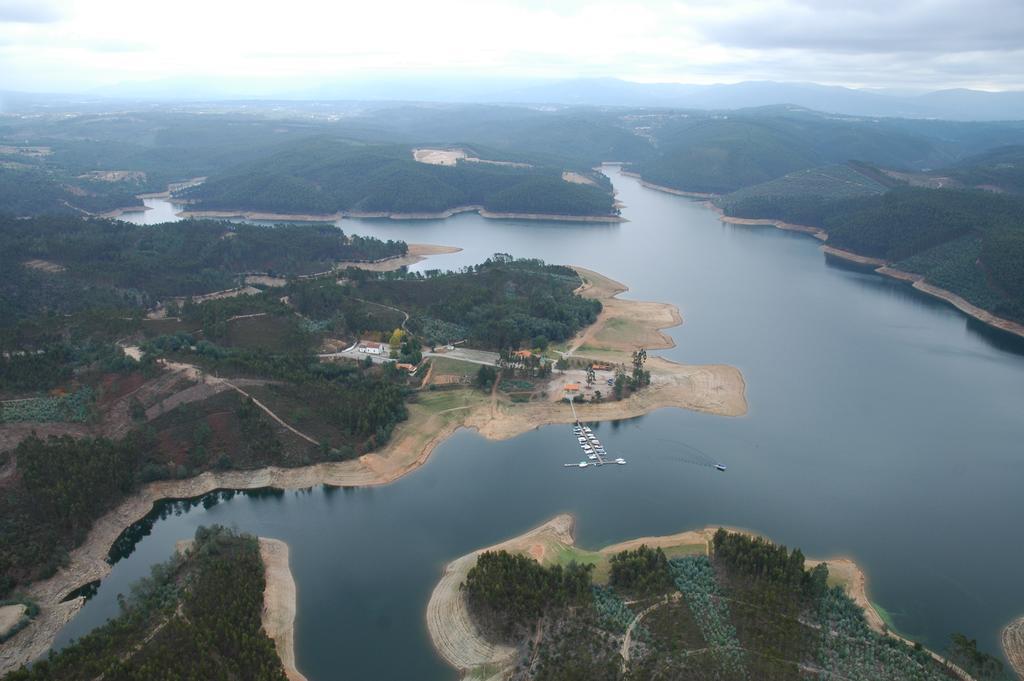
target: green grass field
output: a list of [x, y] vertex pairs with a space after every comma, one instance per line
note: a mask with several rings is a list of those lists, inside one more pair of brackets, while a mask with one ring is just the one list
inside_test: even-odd
[[430, 361], [432, 363], [434, 375], [475, 376], [479, 370], [480, 365], [444, 357], [432, 357]]

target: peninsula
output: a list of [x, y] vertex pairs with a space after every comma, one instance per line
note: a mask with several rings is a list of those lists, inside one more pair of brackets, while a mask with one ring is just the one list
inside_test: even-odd
[[[972, 674], [956, 663], [891, 634], [868, 599], [864, 574], [850, 559], [811, 560], [745, 531], [711, 527], [668, 536], [640, 538], [591, 551], [574, 545], [572, 516], [560, 515], [528, 533], [451, 561], [431, 596], [426, 611], [427, 625], [437, 652], [466, 679], [549, 679], [569, 677], [596, 679], [667, 678], [781, 678], [825, 670], [848, 678], [972, 680]], [[493, 581], [499, 573], [507, 575], [501, 586]]]
[[[39, 612], [1, 647], [0, 672], [40, 656], [83, 602], [66, 596], [109, 573], [108, 552], [120, 535], [162, 499], [197, 497], [217, 489], [298, 488], [321, 484], [344, 486], [387, 484], [424, 463], [438, 443], [460, 428], [472, 428], [489, 439], [506, 439], [546, 424], [572, 422], [575, 416], [564, 398], [570, 383], [582, 384], [593, 367], [624, 380], [622, 391], [589, 385], [575, 394], [577, 415], [586, 420], [620, 420], [669, 406], [734, 417], [746, 413], [745, 386], [739, 370], [723, 365], [685, 366], [655, 356], [645, 360], [640, 382], [624, 375], [638, 350], [672, 347], [674, 341], [662, 331], [683, 321], [674, 305], [619, 299], [626, 287], [590, 270], [497, 258], [466, 273], [427, 278], [368, 270], [392, 270], [398, 260], [452, 249], [404, 247], [407, 254], [378, 263], [362, 263], [338, 273], [284, 282], [267, 277], [249, 279], [256, 292], [186, 301], [157, 319], [136, 321], [139, 346], [103, 346], [101, 365], [77, 372], [79, 397], [99, 415], [95, 422], [13, 423], [3, 428], [5, 447], [13, 450], [0, 482], [14, 491], [4, 501], [24, 528], [36, 527], [32, 509], [51, 508], [59, 515], [68, 501], [59, 481], [68, 475], [96, 481], [86, 487], [88, 514], [75, 516], [78, 536], [44, 524], [54, 543], [47, 547], [5, 535], [15, 566], [8, 574]], [[532, 323], [564, 335], [548, 344], [546, 360], [529, 350], [530, 362], [503, 360], [497, 352], [440, 347], [433, 353], [412, 345], [412, 337], [448, 333], [460, 318], [440, 309], [420, 307], [426, 286], [435, 289], [426, 299], [456, 303], [448, 288], [485, 297], [470, 303], [477, 310], [488, 309], [487, 298], [506, 289], [505, 282], [515, 282], [525, 306], [532, 290], [547, 290], [559, 306], [558, 319], [576, 319], [574, 326], [559, 327], [539, 318]], [[322, 352], [311, 366], [308, 353], [289, 359], [296, 350], [331, 343], [351, 332], [332, 315], [344, 313], [344, 322], [402, 339], [395, 351], [410, 358], [423, 354], [421, 368], [412, 375], [393, 371], [396, 364], [358, 352]], [[31, 551], [45, 551], [66, 545], [68, 559], [50, 575], [38, 570]], [[361, 412], [344, 405], [364, 398], [378, 405], [372, 421], [335, 422], [338, 417]], [[33, 371], [61, 366], [62, 356], [32, 355]], [[496, 325], [485, 318], [479, 328], [462, 330], [485, 342]], [[481, 367], [496, 366], [496, 376], [484, 390], [477, 381]], [[325, 412], [295, 408], [315, 395]], [[151, 445], [139, 440], [141, 423], [157, 436]], [[86, 276], [66, 259], [68, 270], [46, 276]], [[382, 247], [366, 240], [349, 243], [369, 252]], [[105, 465], [116, 461], [116, 472], [79, 468]], [[492, 308], [499, 320], [514, 309]], [[76, 436], [42, 441], [47, 434]], [[514, 301], [501, 293], [503, 307]]]

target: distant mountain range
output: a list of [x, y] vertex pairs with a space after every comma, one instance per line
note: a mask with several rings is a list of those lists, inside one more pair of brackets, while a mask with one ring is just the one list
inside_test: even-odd
[[[929, 118], [969, 121], [1024, 120], [1024, 91], [992, 92], [962, 89], [910, 93], [890, 90], [857, 89], [811, 83], [756, 81], [727, 84], [699, 85], [671, 83], [642, 83], [610, 78], [585, 78], [565, 80], [489, 79], [468, 77], [434, 76], [370, 78], [323, 83], [298, 84], [260, 80], [177, 79], [119, 84], [82, 93], [77, 97], [167, 101], [282, 100], [475, 103], [525, 105], [659, 107], [682, 109], [725, 110], [766, 106], [787, 105], [843, 115], [882, 117]], [[7, 93], [8, 109], [14, 102], [38, 104], [42, 95]]]
[[784, 83], [768, 81], [754, 81], [731, 84], [695, 85], [664, 83], [647, 84], [613, 79], [579, 79], [520, 88], [502, 93], [500, 98], [510, 103], [545, 102], [565, 104], [644, 106], [703, 109], [732, 109], [787, 104], [819, 111], [847, 115], [945, 119], [952, 120], [1024, 120], [1024, 91], [995, 92], [955, 89], [913, 94], [896, 94], [885, 91], [856, 89], [807, 83]]

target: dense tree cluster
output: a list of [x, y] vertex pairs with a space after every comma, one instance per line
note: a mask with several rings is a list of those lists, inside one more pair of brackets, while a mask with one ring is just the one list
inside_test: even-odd
[[285, 681], [286, 677], [272, 641], [261, 626], [265, 572], [256, 539], [218, 526], [197, 529], [194, 542], [185, 557], [177, 556], [153, 568], [151, 576], [133, 585], [131, 595], [125, 600], [121, 614], [69, 646], [30, 667], [7, 675], [5, 681], [67, 681], [88, 678], [148, 681], [152, 679], [250, 679], [254, 681]]
[[48, 576], [56, 569], [68, 551], [83, 539], [95, 519], [115, 505], [136, 487], [136, 477], [147, 443], [137, 435], [116, 443], [104, 438], [73, 439], [67, 436], [44, 440], [32, 435], [21, 442], [13, 452], [20, 484], [6, 486], [0, 500], [0, 597], [16, 585]]
[[623, 551], [610, 558], [610, 585], [621, 592], [646, 596], [663, 593], [671, 587], [672, 580], [667, 559], [662, 549], [644, 545], [633, 550]]
[[493, 552], [481, 553], [462, 586], [475, 617], [486, 627], [504, 637], [509, 638], [532, 625], [541, 615], [570, 606], [587, 604], [592, 600], [591, 583], [592, 565], [581, 565], [571, 562], [566, 568], [559, 565], [544, 567], [531, 558], [503, 551]]
[[121, 350], [112, 343], [87, 342], [78, 344], [68, 343], [54, 343], [32, 350], [10, 349], [0, 354], [0, 391], [40, 391], [50, 389], [71, 379], [77, 369], [92, 367], [104, 373], [131, 371], [138, 367], [138, 362], [125, 356]]
[[[427, 275], [409, 274], [399, 277], [381, 278], [363, 281], [357, 288], [361, 297], [390, 304], [411, 313], [410, 328], [420, 332], [422, 316], [457, 324], [465, 328], [472, 344], [499, 349], [506, 348], [531, 347], [534, 340], [540, 337], [554, 341], [568, 340], [577, 331], [595, 320], [601, 309], [601, 302], [574, 295], [580, 281], [575, 271], [567, 267], [548, 265], [539, 260], [525, 259], [516, 260], [504, 255], [497, 255], [483, 263], [458, 272]], [[425, 339], [429, 342], [447, 342], [452, 339]]]
[[760, 537], [752, 537], [744, 534], [729, 532], [720, 528], [713, 537], [714, 559], [733, 572], [751, 580], [762, 580], [792, 588], [802, 589], [812, 598], [820, 597], [826, 587], [828, 575], [827, 565], [820, 564], [811, 570], [805, 570], [805, 557], [798, 548], [790, 551], [784, 546], [775, 544]]

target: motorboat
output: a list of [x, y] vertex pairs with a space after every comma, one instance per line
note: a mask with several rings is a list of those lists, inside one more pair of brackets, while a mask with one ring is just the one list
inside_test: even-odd
[[620, 457], [615, 459], [614, 462], [617, 464], [623, 465], [627, 463], [625, 459]]
[[727, 470], [727, 467], [722, 464], [718, 463], [714, 465], [715, 469], [719, 471], [723, 471], [723, 472]]

